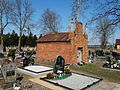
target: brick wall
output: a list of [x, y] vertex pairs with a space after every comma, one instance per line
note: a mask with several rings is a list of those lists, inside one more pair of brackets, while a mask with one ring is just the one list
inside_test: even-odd
[[70, 34], [69, 37], [71, 40], [71, 57], [72, 61], [71, 59], [72, 63], [78, 63], [77, 57], [78, 49], [79, 48], [83, 49], [82, 50], [82, 61], [86, 63], [88, 62], [88, 36], [84, 34], [83, 35], [82, 27], [82, 23], [77, 22], [76, 25], [76, 27], [75, 32], [68, 33]]
[[66, 63], [69, 64], [71, 63], [71, 51], [70, 42], [50, 42], [48, 43], [37, 43], [36, 53], [37, 57], [37, 60], [50, 60], [54, 61], [54, 60], [58, 54], [59, 55], [62, 56], [65, 60]]
[[76, 26], [75, 32], [69, 32], [69, 39], [72, 41], [68, 42], [51, 42], [41, 43], [37, 43], [36, 53], [37, 57], [37, 60], [50, 60], [54, 61], [54, 60], [58, 54], [59, 55], [61, 56], [66, 60], [64, 61], [68, 64], [78, 63], [77, 57], [78, 49], [79, 48], [83, 49], [82, 50], [82, 61], [86, 63], [88, 62], [88, 37], [85, 33], [84, 35], [82, 29], [82, 24], [78, 22], [77, 21]]

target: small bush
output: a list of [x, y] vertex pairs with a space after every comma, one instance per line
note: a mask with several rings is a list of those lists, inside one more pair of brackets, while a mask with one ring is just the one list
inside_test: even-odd
[[0, 58], [4, 58], [4, 54], [2, 53], [0, 53]]
[[64, 71], [66, 74], [70, 74], [70, 72], [71, 74], [70, 69], [64, 69]]
[[32, 50], [28, 50], [27, 53], [27, 55], [32, 55], [37, 53], [33, 50], [31, 51]]
[[54, 78], [54, 75], [52, 73], [48, 73], [47, 76], [48, 79], [50, 79]]
[[120, 60], [120, 54], [114, 58], [117, 60]]
[[14, 49], [10, 49], [7, 56], [10, 57], [12, 57], [14, 60], [15, 56], [15, 51], [17, 50]]

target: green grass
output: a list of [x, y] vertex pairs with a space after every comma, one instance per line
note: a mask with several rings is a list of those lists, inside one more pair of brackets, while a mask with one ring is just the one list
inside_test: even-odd
[[48, 80], [60, 80], [65, 79], [73, 75], [68, 75], [68, 76], [61, 78], [49, 79], [45, 79]]
[[[120, 85], [120, 71], [117, 71], [109, 70], [101, 68], [102, 64], [103, 66], [103, 61], [105, 61], [105, 59], [98, 59], [97, 57], [97, 62], [92, 64], [86, 64], [82, 66], [70, 66], [70, 70], [72, 70], [80, 72], [84, 72], [86, 74], [94, 75], [94, 76], [107, 80], [112, 82], [119, 83]], [[47, 62], [48, 63], [44, 62], [45, 63], [41, 62], [44, 64], [39, 63], [41, 64], [37, 64], [39, 65], [52, 66], [54, 66], [52, 64]]]
[[103, 79], [105, 79], [112, 82], [119, 83], [120, 83], [120, 71], [116, 71], [103, 69], [98, 66], [95, 64], [85, 64], [87, 65], [79, 66], [80, 67], [72, 66], [70, 67], [71, 69], [77, 71], [82, 72], [93, 75], [97, 76]]

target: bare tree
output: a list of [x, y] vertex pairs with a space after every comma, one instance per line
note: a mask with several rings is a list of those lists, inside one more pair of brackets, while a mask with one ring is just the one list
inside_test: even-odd
[[106, 18], [99, 19], [96, 25], [96, 29], [95, 32], [98, 37], [100, 41], [101, 46], [104, 50], [106, 47], [108, 43], [109, 45], [109, 41], [111, 37], [115, 32], [114, 26], [112, 25], [111, 24], [111, 20], [110, 19], [105, 17]]
[[3, 52], [3, 32], [10, 22], [9, 20], [11, 15], [10, 16], [12, 9], [12, 2], [11, 4], [10, 0], [0, 0], [0, 41], [2, 49]]
[[[101, 18], [108, 17], [112, 18], [111, 19], [111, 25], [118, 25], [120, 22], [120, 0], [103, 0], [105, 1], [99, 0], [74, 0], [73, 4], [72, 5], [72, 15], [75, 19], [79, 17], [77, 16], [81, 16], [86, 18], [85, 19], [89, 17], [85, 17], [84, 13], [85, 15], [87, 11], [86, 11], [89, 7], [89, 10], [93, 11], [90, 13], [89, 12], [90, 16], [89, 15], [90, 19], [89, 18], [88, 23], [92, 23], [90, 22], [95, 21]], [[93, 17], [90, 17], [91, 16]]]
[[74, 0], [72, 4], [72, 16], [77, 22], [79, 18], [79, 16], [85, 17], [83, 18], [86, 18], [84, 14], [84, 10], [85, 10], [89, 8], [89, 5], [87, 5], [87, 1], [89, 0]]
[[[87, 10], [89, 10], [91, 8], [89, 4], [90, 4], [90, 0], [73, 0], [73, 3], [72, 3], [72, 14], [71, 13], [73, 20], [75, 20], [75, 22], [79, 20], [82, 22], [82, 20], [84, 19], [84, 23], [83, 23], [83, 30], [85, 34], [88, 27], [91, 22], [91, 18], [90, 17], [89, 18], [88, 17], [86, 17], [86, 13], [89, 12]], [[90, 18], [90, 19], [89, 18]]]
[[43, 33], [57, 33], [59, 31], [60, 27], [60, 21], [61, 19], [59, 15], [55, 12], [48, 9], [47, 8], [41, 16], [40, 21], [40, 25], [42, 29], [41, 29]]
[[98, 4], [99, 4], [96, 10], [97, 10], [97, 11], [96, 15], [91, 19], [94, 20], [98, 20], [99, 18], [103, 18], [107, 16], [108, 16], [112, 19], [111, 24], [112, 25], [118, 25], [120, 22], [120, 0], [104, 0], [103, 2], [99, 2], [102, 0], [97, 0], [99, 1]]
[[21, 37], [24, 31], [27, 31], [25, 30], [29, 27], [28, 26], [30, 23], [33, 12], [33, 10], [31, 6], [31, 2], [30, 4], [29, 0], [15, 0], [15, 8], [14, 6], [15, 10], [13, 14], [12, 20], [14, 25], [19, 29], [19, 35], [18, 50], [22, 49], [21, 48]]

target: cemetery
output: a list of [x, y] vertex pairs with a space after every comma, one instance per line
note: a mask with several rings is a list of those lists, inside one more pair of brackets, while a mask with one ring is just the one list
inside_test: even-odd
[[120, 35], [118, 35], [120, 31], [118, 30], [120, 25], [120, 0], [59, 0], [57, 1], [53, 0], [51, 3], [51, 0], [0, 0], [0, 90], [120, 90]]
[[108, 56], [107, 59], [103, 65], [104, 68], [116, 69], [120, 70], [120, 60], [114, 60], [116, 61], [111, 60], [110, 56], [109, 58]]
[[[48, 34], [38, 40], [37, 39], [37, 44], [36, 51], [27, 49], [26, 50], [22, 50], [22, 48], [20, 51], [16, 49], [10, 49], [8, 53], [4, 55], [2, 52], [0, 55], [0, 61], [1, 59], [0, 66], [0, 81], [1, 79], [0, 85], [1, 83], [0, 89], [7, 89], [12, 88], [13, 90], [28, 89], [38, 88], [38, 90], [43, 86], [44, 88], [55, 89], [52, 87], [56, 87], [59, 90], [60, 88], [64, 89], [73, 90], [79, 90], [88, 89], [96, 85], [100, 85], [96, 83], [101, 83], [103, 80], [103, 78], [106, 78], [111, 81], [119, 83], [119, 76], [117, 76], [116, 77], [116, 73], [119, 75], [120, 73], [120, 72], [106, 70], [106, 68], [119, 70], [120, 68], [120, 62], [119, 53], [117, 53], [113, 51], [109, 51], [97, 50], [93, 52], [89, 51], [88, 53], [88, 49], [86, 40], [88, 39], [86, 34], [84, 32], [83, 37], [84, 43], [77, 43], [76, 40], [81, 41], [82, 39], [76, 35], [77, 31], [80, 34], [82, 34], [82, 23], [78, 22], [76, 22], [76, 27], [80, 27], [75, 29], [76, 34], [75, 32], [62, 33], [52, 34]], [[46, 61], [49, 63], [42, 64]], [[111, 75], [115, 77], [113, 77], [109, 76]], [[51, 39], [48, 38], [51, 37]]]
[[109, 51], [111, 50], [105, 51], [101, 50], [97, 50], [93, 52], [90, 52], [89, 50], [89, 63], [93, 63], [94, 62], [94, 58], [100, 58], [104, 60], [102, 61], [104, 61], [102, 66], [104, 67], [102, 68], [106, 68], [113, 69], [120, 70], [120, 53], [119, 53], [115, 51]]
[[106, 59], [105, 64], [104, 62], [103, 67], [107, 68], [120, 70], [120, 53], [113, 52], [112, 51], [111, 56], [107, 56]]
[[[1, 74], [0, 72], [1, 80], [5, 81], [1, 84], [1, 88], [5, 89], [9, 88], [13, 88], [13, 90], [20, 90], [22, 88], [29, 86], [29, 84], [28, 83], [25, 87], [22, 82], [22, 81], [24, 78], [24, 76], [18, 74], [24, 74], [35, 78], [40, 77], [39, 80], [43, 80], [43, 81], [47, 82], [56, 86], [59, 86], [63, 88], [70, 89], [83, 89], [91, 86], [97, 83], [103, 79], [101, 79], [97, 78], [88, 76], [81, 74], [79, 74], [71, 72], [69, 64], [65, 65], [65, 61], [63, 57], [61, 56], [57, 56], [54, 61], [54, 65], [51, 67], [41, 66], [43, 65], [29, 64], [30, 61], [31, 62], [33, 62], [29, 59], [29, 62], [28, 62], [25, 63], [27, 64], [21, 63], [23, 67], [17, 67], [17, 65], [13, 61], [6, 58], [7, 59], [2, 59], [3, 61], [0, 67]], [[23, 63], [24, 61], [26, 59], [23, 59]], [[75, 82], [76, 82], [76, 84], [72, 83]], [[28, 59], [27, 57], [26, 61]], [[31, 87], [33, 86], [32, 84]]]
[[[46, 64], [41, 64], [36, 62], [35, 58], [35, 54], [29, 51], [22, 51], [20, 52], [15, 53], [15, 55], [11, 54], [9, 54], [9, 57], [7, 57], [3, 54], [0, 55], [1, 56], [0, 69], [0, 88], [4, 89], [8, 90], [7, 89], [11, 88], [14, 90], [18, 90], [27, 88], [28, 89], [36, 87], [37, 88], [41, 88], [41, 87], [53, 89], [53, 87], [61, 88], [65, 89], [74, 90], [72, 89], [78, 90], [87, 89], [100, 84], [96, 84], [102, 81], [103, 81], [102, 77], [109, 78], [107, 79], [111, 78], [109, 75], [112, 74], [113, 76], [112, 78], [117, 81], [119, 84], [119, 78], [118, 80], [116, 79], [120, 77], [116, 77], [115, 73], [120, 73], [117, 71], [113, 71], [113, 73], [111, 73], [112, 72], [104, 69], [104, 68], [115, 69], [119, 70], [119, 57], [118, 53], [112, 52], [113, 53], [98, 51], [96, 51], [96, 54], [92, 52], [92, 55], [90, 52], [90, 56], [89, 59], [90, 59], [94, 62], [90, 63], [81, 65], [76, 64], [74, 65], [66, 64], [65, 59], [65, 58], [59, 55], [57, 55], [52, 63], [48, 65]], [[96, 67], [98, 66], [94, 66], [95, 64], [96, 61], [94, 60], [96, 56], [105, 60], [103, 61], [107, 63], [101, 63], [102, 67], [103, 65], [103, 69]], [[87, 70], [87, 73], [92, 73], [98, 76], [92, 76], [88, 74], [84, 74], [81, 72], [86, 72]], [[74, 71], [79, 71], [78, 73]], [[100, 76], [100, 75], [104, 75], [105, 76]], [[97, 70], [99, 71], [101, 72], [97, 72]], [[48, 85], [48, 86], [46, 85], [47, 83]], [[112, 56], [114, 57], [109, 57]], [[96, 65], [98, 64], [97, 62]], [[106, 73], [105, 75], [103, 74]], [[85, 66], [85, 70], [84, 68]], [[27, 84], [26, 82], [27, 80]]]
[[[22, 72], [22, 73], [30, 75], [31, 73], [31, 76], [35, 77], [41, 77], [39, 79], [45, 81], [54, 85], [60, 86], [67, 89], [83, 89], [91, 86], [97, 83], [103, 79], [101, 79], [97, 78], [88, 76], [81, 74], [74, 73], [70, 71], [69, 65], [65, 65], [65, 61], [63, 57], [61, 56], [57, 56], [57, 57], [54, 62], [53, 69], [45, 66], [41, 66], [35, 65], [26, 66], [23, 68], [19, 68], [18, 71]], [[75, 85], [71, 82], [76, 82], [77, 80], [77, 82]], [[42, 77], [39, 76], [44, 76]], [[32, 75], [33, 74], [35, 75]]]
[[[24, 53], [24, 55], [22, 54], [20, 53], [16, 55], [15, 53], [15, 57], [14, 59], [9, 57], [10, 58], [8, 58], [3, 55], [1, 55], [0, 72], [0, 76], [1, 86], [0, 88], [5, 89], [13, 88], [13, 90], [18, 90], [28, 88], [26, 89], [34, 88], [32, 87], [40, 88], [43, 86], [50, 88], [52, 90], [55, 85], [58, 89], [60, 86], [60, 88], [72, 90], [75, 89], [75, 90], [79, 90], [91, 88], [91, 86], [100, 85], [96, 83], [98, 83], [102, 81], [102, 78], [104, 76], [100, 76], [101, 78], [99, 78], [95, 76], [88, 75], [81, 73], [82, 69], [80, 68], [83, 68], [89, 66], [89, 71], [87, 71], [87, 68], [83, 70], [89, 72], [88, 73], [92, 70], [92, 72], [96, 73], [97, 76], [97, 73], [99, 77], [100, 74], [99, 73], [110, 73], [105, 71], [107, 70], [99, 70], [100, 69], [96, 66], [95, 66], [97, 70], [101, 71], [99, 72], [93, 72], [96, 70], [91, 68], [92, 65], [93, 67], [95, 63], [93, 59], [93, 63], [89, 64], [86, 64], [81, 66], [77, 65], [78, 66], [74, 65], [66, 64], [65, 61], [64, 57], [58, 55], [54, 60], [53, 64], [47, 66], [42, 64], [37, 64], [35, 61], [35, 55], [31, 54]], [[103, 67], [108, 68], [112, 68], [119, 69], [118, 65], [115, 67], [114, 63], [113, 65], [110, 57], [106, 56], [106, 61], [108, 61], [108, 62], [103, 64]], [[79, 73], [73, 72], [75, 71], [80, 69], [80, 73]], [[21, 59], [19, 63], [18, 61], [18, 58]], [[48, 86], [43, 83], [47, 82]], [[49, 83], [52, 86], [50, 87], [49, 87]], [[28, 82], [26, 83], [25, 81], [27, 80]], [[19, 65], [20, 63], [20, 67]], [[114, 76], [114, 74], [112, 75]], [[108, 75], [107, 77], [109, 77]], [[116, 77], [112, 77], [114, 78]], [[95, 55], [94, 56], [95, 58]], [[119, 62], [119, 59], [118, 60]], [[111, 71], [110, 72], [111, 74]]]

